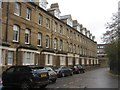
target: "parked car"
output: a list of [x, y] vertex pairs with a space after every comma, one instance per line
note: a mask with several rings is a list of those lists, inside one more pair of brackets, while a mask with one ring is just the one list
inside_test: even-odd
[[37, 88], [35, 87], [39, 88], [37, 87], [45, 88], [47, 85], [49, 81], [49, 77], [48, 72], [46, 69], [45, 70], [43, 66], [26, 65], [24, 65], [26, 66], [20, 65], [22, 66], [12, 66], [6, 70], [2, 73], [2, 82], [3, 86], [17, 86], [23, 89], [27, 89], [26, 90], [30, 88]]
[[61, 67], [53, 67], [56, 72], [57, 72], [57, 76], [59, 77], [72, 76], [73, 74], [72, 69], [68, 68], [70, 67], [63, 66], [59, 66]]
[[85, 73], [85, 67], [81, 65], [75, 65], [70, 68], [74, 71], [72, 72], [78, 74], [81, 73]]
[[56, 82], [57, 78], [57, 73], [50, 67], [46, 66], [45, 68], [48, 72], [49, 76], [49, 80], [53, 82]]

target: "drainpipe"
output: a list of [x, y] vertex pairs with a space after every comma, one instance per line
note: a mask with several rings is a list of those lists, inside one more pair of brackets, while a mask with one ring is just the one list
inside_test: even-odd
[[9, 17], [8, 19], [9, 13], [9, 0], [7, 3], [7, 7], [6, 20], [6, 33], [5, 38], [5, 42], [8, 42], [8, 21]]
[[[40, 52], [40, 62], [42, 60], [41, 56], [43, 51], [43, 49], [41, 49]], [[40, 64], [41, 66], [41, 63], [37, 63]], [[42, 64], [43, 66], [43, 61]]]

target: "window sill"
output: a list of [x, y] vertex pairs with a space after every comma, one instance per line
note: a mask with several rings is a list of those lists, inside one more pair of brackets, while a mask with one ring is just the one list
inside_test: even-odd
[[25, 43], [26, 45], [30, 45], [30, 43]]
[[20, 16], [20, 14], [13, 13], [15, 14], [13, 15]]
[[41, 45], [37, 45], [37, 47], [41, 48], [42, 46]]
[[17, 41], [13, 41], [15, 40], [11, 41], [14, 43], [20, 43]]
[[31, 20], [26, 18], [26, 20], [30, 21]]

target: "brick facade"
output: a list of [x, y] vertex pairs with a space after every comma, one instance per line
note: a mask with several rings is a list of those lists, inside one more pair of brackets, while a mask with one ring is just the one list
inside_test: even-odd
[[[15, 2], [3, 2], [2, 5], [2, 47], [0, 47], [0, 50], [3, 54], [4, 52], [4, 58], [2, 55], [1, 58], [2, 58], [4, 63], [2, 63], [0, 64], [4, 67], [10, 66], [8, 65], [8, 61], [12, 60], [10, 65], [16, 65], [33, 64], [46, 65], [59, 66], [61, 61], [62, 65], [64, 61], [66, 63], [63, 65], [71, 65], [76, 64], [77, 61], [75, 60], [78, 60], [79, 64], [90, 65], [93, 65], [93, 63], [91, 64], [92, 60], [96, 61], [97, 53], [97, 48], [96, 50], [97, 44], [95, 41], [78, 31], [74, 28], [66, 24], [64, 21], [57, 18], [53, 15], [47, 11], [41, 8], [36, 4], [35, 3], [31, 3], [25, 2], [27, 3], [19, 2], [20, 8], [20, 15], [18, 16], [14, 14], [15, 6]], [[19, 27], [19, 37], [17, 42], [14, 42], [13, 39], [13, 26], [16, 25]], [[25, 44], [25, 30], [28, 29], [30, 30], [29, 43], [30, 44]], [[31, 10], [30, 15], [31, 16], [30, 20], [27, 20], [26, 17], [26, 9], [28, 8]], [[39, 25], [38, 22], [38, 15], [40, 14], [44, 17], [42, 18], [43, 20], [42, 25]], [[41, 34], [41, 46], [38, 46], [38, 35], [39, 31]], [[49, 46], [50, 47], [46, 48], [46, 36], [50, 37], [49, 38]], [[50, 24], [48, 28], [46, 26], [46, 19], [48, 19], [49, 23]], [[54, 39], [56, 39], [56, 49], [54, 49], [54, 43], [53, 45]], [[53, 24], [56, 23], [57, 23], [56, 30], [54, 30], [55, 25]], [[72, 51], [70, 51], [70, 45], [72, 45]], [[72, 63], [73, 64], [68, 63], [69, 61], [70, 59]], [[81, 27], [81, 31], [83, 28], [84, 27]], [[88, 60], [88, 64], [87, 62], [86, 60]], [[72, 31], [72, 35], [71, 33]]]

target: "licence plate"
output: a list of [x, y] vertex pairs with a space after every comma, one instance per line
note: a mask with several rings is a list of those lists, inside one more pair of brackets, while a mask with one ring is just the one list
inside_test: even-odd
[[46, 77], [48, 75], [44, 74], [39, 75], [42, 77]]

